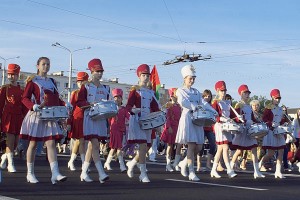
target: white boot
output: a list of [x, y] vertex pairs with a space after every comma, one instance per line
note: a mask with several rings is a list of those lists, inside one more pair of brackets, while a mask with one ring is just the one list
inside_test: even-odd
[[76, 153], [72, 153], [70, 159], [68, 163], [68, 168], [72, 171], [76, 171], [76, 169], [74, 164], [75, 158], [76, 160], [77, 154]]
[[140, 169], [141, 173], [139, 177], [140, 182], [147, 183], [151, 182], [150, 181], [147, 175], [146, 168], [146, 164], [140, 164]]
[[104, 168], [108, 170], [109, 171], [113, 170], [112, 169], [110, 165], [111, 160], [112, 162], [113, 157], [112, 156], [108, 156], [106, 162], [104, 164]]
[[259, 178], [264, 178], [265, 177], [259, 170], [259, 164], [257, 163], [253, 163], [254, 169], [254, 179]]
[[7, 155], [5, 152], [3, 155], [2, 153], [0, 167], [1, 169], [5, 169], [7, 166], [6, 159], [7, 161]]
[[200, 171], [201, 169], [201, 156], [197, 154], [197, 167], [196, 171]]
[[13, 153], [11, 152], [9, 153], [7, 153], [8, 167], [7, 165], [8, 172], [15, 173], [16, 171], [14, 164], [13, 157]]
[[178, 166], [179, 163], [181, 158], [181, 155], [175, 155], [174, 163], [172, 164], [173, 168], [175, 168], [176, 171], [179, 171], [180, 170]]
[[227, 169], [227, 173], [229, 178], [233, 178], [233, 177], [237, 176], [237, 175], [231, 167], [229, 163], [225, 163]]
[[125, 172], [127, 170], [125, 166], [124, 160], [122, 155], [119, 155], [118, 158], [120, 166], [120, 170], [121, 172]]
[[212, 154], [207, 153], [209, 154], [207, 154], [206, 166], [207, 170], [211, 170], [212, 168], [211, 164]]
[[218, 162], [214, 162], [213, 165], [212, 169], [210, 174], [213, 179], [213, 177], [217, 178], [221, 178], [222, 177], [218, 174], [217, 170], [218, 164]]
[[193, 162], [191, 162], [193, 163], [188, 165], [189, 171], [189, 180], [196, 182], [200, 181], [200, 180], [196, 175], [194, 170], [194, 166]]
[[185, 157], [184, 160], [180, 161], [178, 165], [180, 167], [181, 175], [185, 177], [187, 177], [188, 176], [187, 171], [186, 167], [187, 169], [187, 157]]
[[104, 169], [100, 160], [96, 162], [95, 165], [97, 169], [99, 175], [99, 179], [100, 183], [103, 183], [107, 180], [109, 180], [109, 176], [105, 173]]
[[166, 171], [173, 172], [174, 171], [172, 167], [171, 166], [171, 160], [170, 156], [166, 155], [166, 163], [167, 163], [166, 167]]
[[90, 182], [94, 181], [89, 177], [89, 175], [87, 173], [88, 169], [90, 165], [90, 163], [88, 162], [83, 162], [82, 167], [82, 171], [80, 177], [81, 181]]
[[132, 160], [127, 162], [126, 164], [128, 168], [127, 170], [127, 174], [129, 178], [133, 178], [134, 174], [133, 176], [133, 171], [134, 167], [137, 163], [138, 162], [134, 159], [132, 159]]
[[34, 174], [34, 163], [27, 163], [27, 174], [26, 179], [27, 177], [27, 182], [32, 183], [37, 183], [39, 182], [36, 178]]
[[281, 172], [281, 164], [276, 163], [276, 170], [274, 176], [275, 174], [275, 178], [280, 178], [281, 179], [285, 178]]
[[63, 182], [67, 180], [67, 177], [60, 174], [59, 171], [58, 166], [58, 162], [56, 161], [52, 162], [51, 161], [50, 166], [52, 174], [51, 180], [52, 184], [56, 184], [58, 182], [56, 181]]

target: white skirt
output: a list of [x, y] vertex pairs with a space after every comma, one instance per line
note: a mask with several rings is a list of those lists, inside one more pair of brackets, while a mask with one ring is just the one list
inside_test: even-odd
[[282, 149], [286, 146], [284, 134], [279, 134], [275, 135], [272, 130], [269, 130], [267, 135], [263, 138], [263, 143], [262, 147], [266, 149]]
[[29, 140], [40, 141], [55, 140], [59, 140], [63, 138], [63, 136], [61, 128], [58, 124], [58, 122], [54, 120], [41, 120], [38, 116], [39, 112], [29, 111], [28, 111], [22, 123], [21, 129], [20, 132], [20, 138]]
[[87, 109], [84, 111], [83, 130], [84, 139], [89, 140], [93, 138], [97, 138], [100, 140], [105, 139], [103, 140], [107, 139], [107, 128], [108, 123], [106, 119], [102, 119], [94, 120], [90, 118], [89, 113], [89, 109]]
[[175, 141], [175, 143], [183, 144], [192, 143], [200, 144], [204, 144], [204, 131], [202, 126], [198, 126], [192, 123], [192, 121], [191, 117], [188, 112], [184, 112], [184, 110], [179, 120], [179, 124]]
[[232, 144], [234, 148], [245, 150], [251, 150], [252, 148], [257, 147], [257, 139], [251, 137], [246, 134], [248, 133], [247, 129], [244, 129], [244, 131], [237, 134], [235, 134], [235, 136], [232, 141]]
[[128, 132], [128, 136], [127, 141], [130, 143], [146, 143], [151, 144], [151, 130], [145, 130], [141, 129], [139, 123], [139, 119], [138, 115], [130, 115]]
[[218, 145], [223, 144], [230, 144], [232, 141], [232, 136], [231, 132], [223, 131], [222, 128], [222, 123], [218, 123], [217, 121], [214, 126], [214, 130], [215, 134], [216, 142]]

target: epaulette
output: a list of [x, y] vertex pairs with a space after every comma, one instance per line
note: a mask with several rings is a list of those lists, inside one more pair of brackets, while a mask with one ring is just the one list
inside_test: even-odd
[[168, 109], [172, 107], [174, 105], [170, 102], [168, 102], [165, 107], [167, 108], [165, 109]]
[[219, 103], [221, 101], [218, 99], [213, 99], [212, 102], [213, 105], [215, 102]]
[[268, 104], [264, 107], [267, 109], [273, 110], [272, 109], [276, 106], [271, 103]]
[[77, 90], [73, 90], [71, 93], [72, 96], [73, 94], [79, 92], [80, 89], [75, 89]]
[[5, 87], [9, 86], [9, 84], [5, 84], [5, 85], [0, 86], [0, 89], [7, 88]]
[[235, 109], [240, 109], [238, 108], [242, 109], [244, 107], [245, 103], [243, 102], [239, 102], [235, 105]]
[[28, 82], [33, 80], [33, 78], [37, 75], [31, 75], [27, 77], [25, 81], [25, 83], [29, 83]]
[[131, 91], [140, 89], [140, 86], [136, 85], [133, 85], [130, 90]]

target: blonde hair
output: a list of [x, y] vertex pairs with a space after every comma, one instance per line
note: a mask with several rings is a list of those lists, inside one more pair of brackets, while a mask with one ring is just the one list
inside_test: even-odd
[[257, 100], [252, 100], [250, 103], [251, 106], [259, 104], [257, 105], [260, 105], [260, 102]]

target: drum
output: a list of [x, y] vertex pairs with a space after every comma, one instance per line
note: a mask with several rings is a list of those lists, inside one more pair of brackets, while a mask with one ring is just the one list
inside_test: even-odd
[[282, 134], [290, 133], [292, 134], [294, 130], [294, 126], [290, 125], [283, 125], [276, 127], [273, 132], [275, 135]]
[[198, 110], [192, 113], [192, 120], [193, 124], [197, 125], [198, 126], [202, 126], [207, 127], [211, 126], [216, 123], [216, 119], [213, 113], [209, 111], [202, 110]]
[[222, 125], [222, 131], [227, 132], [229, 132], [233, 134], [237, 134], [243, 132], [244, 128], [244, 127], [245, 126], [241, 125], [235, 123], [228, 122], [224, 123]]
[[249, 129], [248, 130], [247, 135], [253, 138], [259, 138], [263, 137], [268, 134], [268, 130], [269, 130], [267, 125], [264, 123], [257, 123], [252, 125], [251, 125]]
[[118, 112], [117, 106], [115, 102], [113, 101], [107, 101], [103, 100], [95, 104], [91, 107], [89, 111], [89, 115], [93, 120], [104, 119], [110, 118], [116, 116]]
[[66, 107], [64, 106], [54, 106], [50, 107], [43, 107], [39, 112], [39, 113], [38, 117], [42, 120], [50, 120], [67, 119], [69, 116], [68, 111]]
[[165, 124], [166, 120], [166, 113], [162, 111], [157, 111], [159, 112], [153, 112], [143, 117], [140, 117], [139, 122], [141, 129], [146, 130], [148, 130], [159, 127]]

